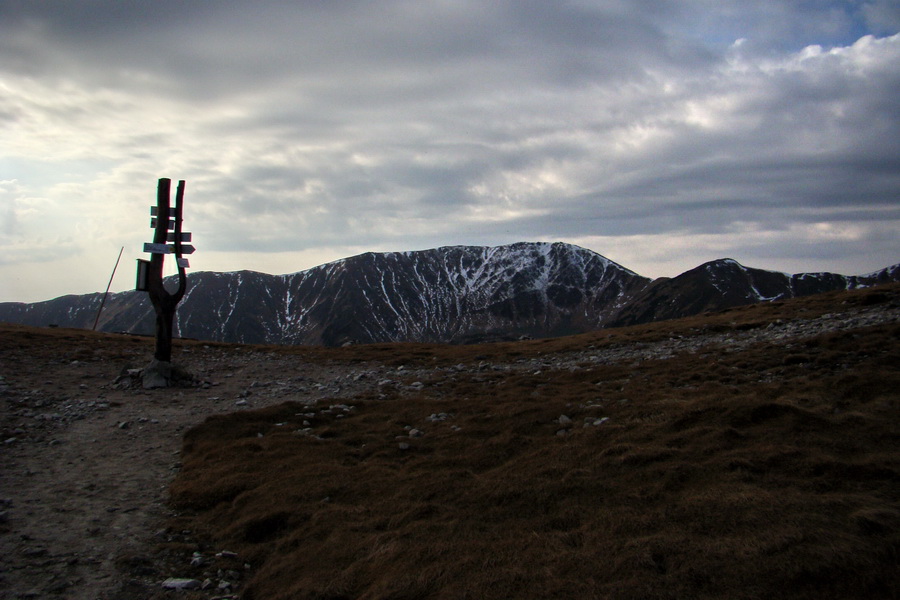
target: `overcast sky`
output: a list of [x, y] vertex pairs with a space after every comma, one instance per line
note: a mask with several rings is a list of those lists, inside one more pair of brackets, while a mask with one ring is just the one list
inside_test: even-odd
[[503, 0], [179, 1], [0, 1], [0, 301], [33, 301], [104, 290], [121, 246], [125, 249], [112, 289], [132, 289], [136, 259], [151, 236], [149, 214], [159, 177], [186, 180], [185, 229], [194, 232], [192, 270], [294, 272], [366, 251], [404, 251], [451, 245], [499, 245], [519, 241], [565, 241], [589, 248], [647, 277], [673, 276], [711, 259], [731, 257], [746, 265], [789, 272], [824, 271], [858, 275], [900, 262], [900, 9], [897, 0]]

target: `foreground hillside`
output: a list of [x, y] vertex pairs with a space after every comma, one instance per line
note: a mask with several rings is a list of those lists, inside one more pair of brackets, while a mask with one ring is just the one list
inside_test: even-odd
[[[484, 348], [474, 364], [451, 365], [429, 351], [391, 356], [398, 370], [349, 402], [289, 403], [259, 411], [212, 418], [185, 436], [183, 469], [172, 486], [172, 499], [212, 550], [228, 548], [253, 567], [244, 598], [855, 598], [896, 597], [900, 543], [900, 462], [897, 419], [900, 394], [900, 328], [894, 294], [892, 318], [873, 327], [858, 327], [831, 314], [819, 319], [841, 323], [833, 332], [792, 321], [772, 322], [772, 308], [669, 324], [670, 329], [629, 330], [574, 339]], [[889, 302], [883, 293], [852, 297], [863, 304]]]
[[[149, 340], [66, 330], [6, 328], [0, 337], [3, 408], [3, 519], [0, 523], [0, 597], [137, 598], [897, 598], [900, 542], [900, 285], [735, 308], [727, 312], [564, 338], [465, 347], [383, 344], [336, 349], [180, 343], [175, 357], [198, 378], [189, 388], [147, 391], [133, 388], [126, 368], [143, 366], [152, 352]], [[169, 577], [202, 589], [177, 593], [162, 588]]]

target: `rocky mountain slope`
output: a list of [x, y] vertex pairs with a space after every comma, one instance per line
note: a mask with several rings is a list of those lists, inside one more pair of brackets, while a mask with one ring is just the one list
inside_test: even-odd
[[831, 273], [804, 273], [791, 275], [784, 273], [746, 267], [731, 259], [722, 259], [703, 264], [674, 278], [660, 278], [647, 285], [628, 300], [608, 325], [623, 326], [683, 317], [761, 302], [768, 302], [812, 295], [835, 290], [864, 288], [883, 283], [900, 280], [900, 264], [863, 276], [848, 276]]
[[[520, 243], [497, 247], [456, 246], [401, 253], [366, 253], [296, 273], [278, 276], [248, 271], [226, 273], [200, 272], [190, 275], [189, 290], [178, 309], [175, 326], [176, 336], [208, 340], [247, 343], [335, 345], [395, 341], [459, 343], [572, 334], [613, 326], [649, 322], [762, 301], [787, 298], [900, 280], [900, 264], [863, 277], [821, 273], [792, 275], [747, 268], [728, 258], [708, 263], [674, 278], [650, 280], [590, 250], [562, 243]], [[92, 327], [102, 298], [101, 294], [63, 297], [35, 304], [0, 303], [0, 321], [37, 326]], [[137, 291], [110, 295], [99, 323], [99, 330], [153, 334], [154, 312], [145, 294]]]

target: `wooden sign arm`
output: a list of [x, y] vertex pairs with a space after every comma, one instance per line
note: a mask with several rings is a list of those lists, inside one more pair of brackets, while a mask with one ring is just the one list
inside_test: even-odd
[[181, 301], [186, 291], [187, 281], [185, 268], [179, 262], [182, 257], [182, 226], [183, 204], [185, 185], [185, 180], [180, 180], [178, 185], [176, 194], [175, 213], [174, 247], [179, 278], [179, 285], [177, 290], [173, 296], [173, 299], [176, 304]]
[[[167, 243], [170, 202], [170, 188], [171, 180], [167, 178], [161, 178], [158, 182], [156, 225], [154, 231], [153, 244], [163, 244]], [[148, 284], [148, 291], [154, 304], [158, 302], [169, 294], [162, 285], [164, 254], [152, 254], [150, 261]]]

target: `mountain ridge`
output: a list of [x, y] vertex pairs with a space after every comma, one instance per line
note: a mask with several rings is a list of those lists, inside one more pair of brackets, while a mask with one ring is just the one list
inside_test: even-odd
[[[446, 246], [425, 250], [380, 253], [368, 252], [289, 274], [273, 275], [252, 271], [191, 273], [187, 292], [176, 314], [175, 335], [205, 340], [245, 343], [340, 345], [348, 343], [399, 342], [464, 343], [566, 335], [599, 329], [681, 317], [753, 303], [900, 281], [900, 263], [862, 276], [848, 276], [825, 272], [790, 274], [747, 267], [730, 258], [710, 261], [672, 278], [648, 279], [591, 250], [560, 242], [520, 242], [503, 246]], [[0, 321], [29, 325], [92, 328], [103, 294], [67, 295], [40, 303], [0, 303]], [[129, 291], [109, 295], [98, 329], [139, 334], [152, 334], [155, 313], [143, 292]]]

